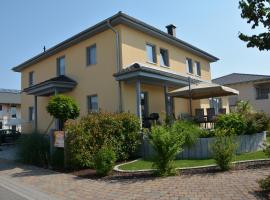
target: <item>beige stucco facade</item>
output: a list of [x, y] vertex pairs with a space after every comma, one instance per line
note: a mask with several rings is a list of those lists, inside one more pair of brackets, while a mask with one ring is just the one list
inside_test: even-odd
[[[77, 85], [72, 91], [65, 93], [75, 99], [79, 106], [81, 116], [86, 115], [88, 111], [87, 106], [87, 96], [92, 95], [98, 95], [98, 103], [99, 107], [102, 111], [115, 112], [119, 112], [119, 98], [118, 83], [113, 75], [117, 71], [116, 62], [116, 41], [115, 34], [112, 30], [107, 29], [65, 49], [38, 62], [21, 70], [21, 79], [22, 91], [29, 86], [29, 72], [34, 72], [34, 84], [37, 84], [57, 76], [56, 63], [57, 58], [65, 55], [65, 75], [76, 81]], [[150, 35], [122, 24], [113, 27], [118, 31], [120, 38], [119, 44], [120, 50], [120, 60], [121, 68], [125, 68], [135, 62], [144, 64], [150, 67], [163, 69], [164, 67], [160, 66], [159, 48], [167, 49], [169, 53], [169, 66], [165, 69], [184, 76], [195, 76], [187, 73], [186, 64], [186, 58], [190, 58], [194, 61], [199, 61], [201, 65], [201, 77], [195, 77], [207, 81], [211, 81], [211, 74], [210, 61], [181, 48], [175, 46]], [[155, 112], [160, 114], [161, 118], [166, 115], [164, 89], [163, 85], [142, 83], [141, 92], [148, 92], [149, 113]], [[121, 82], [122, 106], [123, 111], [136, 114], [136, 90], [135, 83], [131, 82]], [[46, 107], [50, 97], [37, 97], [37, 126], [39, 131], [43, 132], [53, 127], [52, 118], [46, 111]], [[24, 133], [33, 131], [34, 121], [28, 121], [29, 115], [29, 107], [34, 107], [34, 96], [22, 93], [22, 117], [26, 122], [21, 126]], [[188, 100], [174, 98], [174, 111], [176, 117], [183, 113], [189, 113]], [[88, 66], [86, 64], [86, 48], [96, 43], [96, 55], [97, 64]], [[146, 43], [150, 43], [155, 45], [157, 50], [157, 64], [147, 62]], [[208, 108], [209, 104], [208, 99], [193, 101], [193, 109], [198, 108]], [[228, 108], [228, 103], [226, 98], [223, 100], [224, 107]], [[169, 86], [169, 90], [176, 89]]]
[[239, 96], [235, 97], [231, 97], [229, 98], [231, 106], [234, 106], [236, 101], [242, 100], [247, 101], [252, 105], [253, 109], [260, 112], [261, 111], [265, 112], [266, 114], [270, 115], [270, 99], [258, 99], [257, 96], [256, 91], [256, 87], [261, 86], [259, 87], [264, 87], [264, 86], [269, 88], [270, 86], [270, 82], [266, 83], [247, 82], [243, 82], [243, 83], [232, 84], [228, 85], [230, 87], [235, 89], [239, 91]]

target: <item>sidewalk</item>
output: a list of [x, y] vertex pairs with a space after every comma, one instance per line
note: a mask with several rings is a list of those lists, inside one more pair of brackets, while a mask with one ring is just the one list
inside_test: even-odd
[[0, 184], [14, 184], [13, 190], [17, 190], [16, 188], [24, 189], [30, 191], [37, 195], [42, 194], [42, 198], [66, 200], [68, 199], [81, 200], [99, 200], [97, 199], [111, 200], [115, 199], [120, 200], [143, 199], [151, 200], [162, 199], [189, 200], [248, 200], [263, 199], [260, 194], [258, 185], [256, 181], [270, 174], [270, 166], [266, 168], [242, 170], [221, 173], [189, 175], [185, 175], [163, 178], [148, 178], [126, 179], [95, 180], [91, 179], [84, 179], [68, 174], [64, 174], [32, 166], [28, 166], [4, 160], [0, 160]]

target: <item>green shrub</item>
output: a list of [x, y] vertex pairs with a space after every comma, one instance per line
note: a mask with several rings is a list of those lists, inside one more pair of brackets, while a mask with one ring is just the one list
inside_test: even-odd
[[245, 118], [241, 115], [237, 113], [232, 113], [228, 114], [220, 115], [217, 119], [217, 121], [214, 128], [219, 129], [234, 130], [234, 133], [237, 135], [241, 135], [246, 133], [247, 127], [247, 122]]
[[64, 167], [64, 149], [62, 148], [56, 148], [52, 154], [51, 159], [51, 166], [56, 169], [63, 169]]
[[19, 160], [23, 162], [23, 163], [35, 165], [44, 167], [48, 167], [49, 163], [50, 153], [50, 147], [48, 135], [36, 133], [31, 133], [33, 134], [26, 134], [20, 137], [19, 141], [18, 142], [18, 154]]
[[112, 170], [115, 164], [116, 159], [116, 155], [112, 147], [109, 147], [105, 146], [100, 149], [95, 156], [95, 161], [94, 159], [96, 172], [99, 176], [105, 176], [109, 174]]
[[65, 129], [68, 133], [66, 138], [67, 150], [67, 164], [72, 168], [93, 167], [94, 157], [98, 151], [101, 147], [106, 146], [112, 146], [115, 151], [118, 160], [128, 159], [137, 148], [140, 142], [140, 126], [139, 119], [134, 115], [127, 113], [103, 113], [93, 113], [87, 116], [82, 118], [78, 122], [71, 121], [67, 122]]
[[208, 138], [216, 136], [215, 135], [215, 130], [211, 129], [209, 130], [207, 129], [203, 129], [200, 131], [199, 138]]
[[250, 103], [248, 102], [250, 101], [245, 101], [241, 100], [237, 102], [236, 107], [236, 112], [244, 116], [248, 116], [249, 114], [253, 113], [253, 109]]
[[228, 136], [228, 132], [225, 128], [224, 130], [217, 130], [216, 133], [216, 137], [214, 141], [211, 145], [211, 150], [213, 154], [213, 157], [216, 163], [221, 169], [222, 170], [229, 170], [231, 166], [231, 163], [235, 154], [236, 149], [236, 145], [233, 140], [233, 136]]
[[199, 126], [191, 122], [185, 121], [176, 121], [172, 126], [173, 129], [183, 137], [184, 141], [184, 145], [188, 146], [189, 147], [193, 145], [197, 140], [202, 131]]
[[181, 137], [181, 134], [177, 133], [173, 128], [166, 126], [154, 126], [151, 131], [151, 134], [149, 135], [150, 143], [152, 144], [154, 151], [155, 149], [156, 154], [154, 158], [154, 165], [157, 169], [157, 175], [164, 176], [175, 174], [175, 169], [172, 163], [177, 153], [181, 151], [183, 149], [181, 148], [184, 143], [184, 137]]
[[267, 177], [267, 178], [259, 180], [258, 182], [261, 189], [268, 191], [270, 191], [270, 176]]
[[[62, 95], [56, 95], [50, 98], [47, 108], [48, 113], [52, 116], [57, 119], [60, 119], [61, 123], [62, 124], [63, 124], [69, 119], [75, 119], [79, 116], [80, 110], [76, 103], [74, 99], [68, 96]], [[64, 127], [60, 127], [61, 130]]]

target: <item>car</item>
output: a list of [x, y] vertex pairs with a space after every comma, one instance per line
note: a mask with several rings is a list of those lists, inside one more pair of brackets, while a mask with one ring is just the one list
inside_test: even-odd
[[16, 141], [20, 136], [21, 134], [19, 131], [10, 129], [3, 129], [1, 130], [0, 131], [0, 143], [12, 143]]

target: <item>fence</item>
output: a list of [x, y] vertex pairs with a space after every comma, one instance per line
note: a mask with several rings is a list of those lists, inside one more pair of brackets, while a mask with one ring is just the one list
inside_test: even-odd
[[[213, 141], [216, 138], [199, 138], [195, 144], [189, 148], [187, 147], [175, 157], [178, 159], [202, 159], [211, 158], [212, 156], [210, 145]], [[238, 145], [237, 146], [237, 154], [262, 150], [264, 141], [266, 140], [266, 132], [262, 132], [264, 133], [258, 133], [250, 135], [246, 135], [236, 136], [235, 140]], [[155, 153], [153, 148], [149, 142], [148, 138], [144, 138], [141, 147], [141, 153], [142, 157], [147, 158], [148, 158], [154, 155]]]

